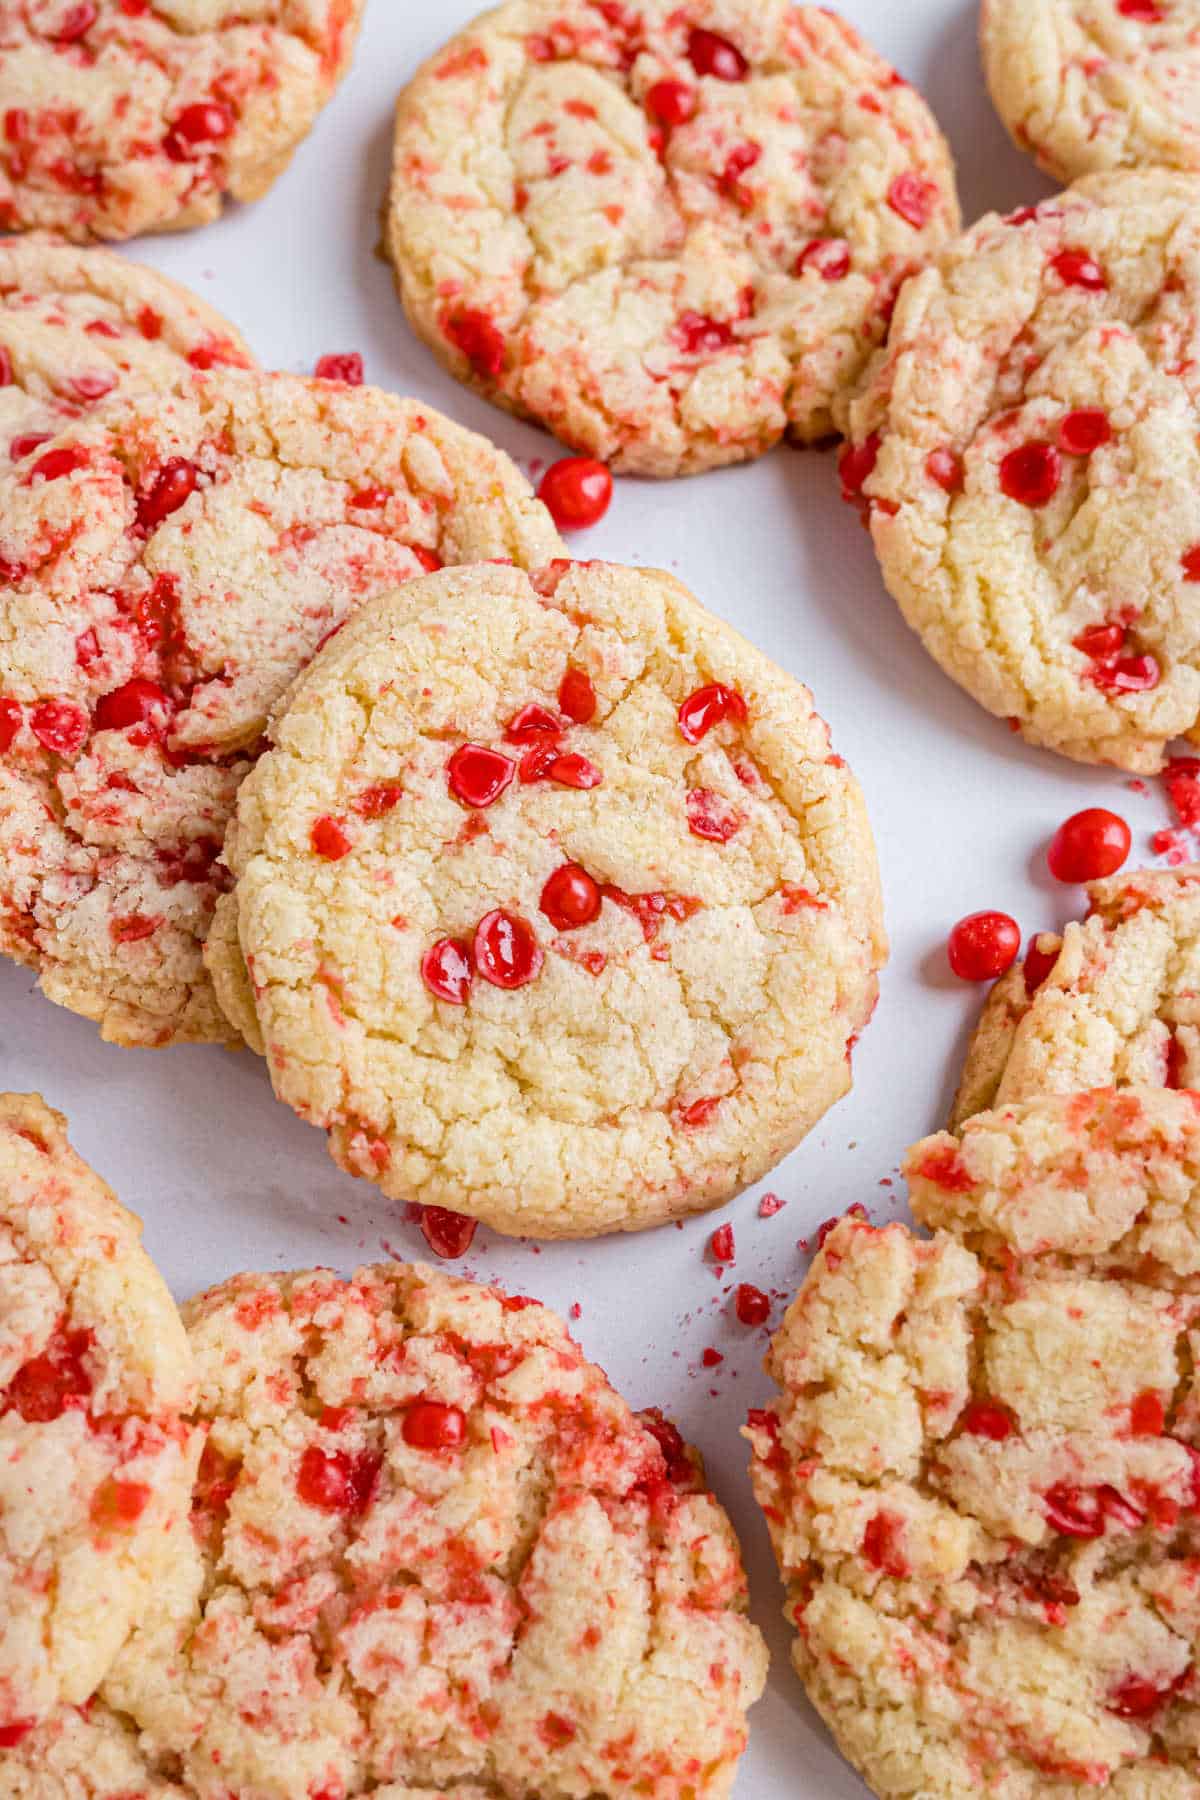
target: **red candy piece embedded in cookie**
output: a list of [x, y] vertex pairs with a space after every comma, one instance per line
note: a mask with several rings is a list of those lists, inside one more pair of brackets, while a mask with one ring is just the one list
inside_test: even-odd
[[961, 1430], [968, 1435], [982, 1436], [992, 1441], [1001, 1442], [1013, 1434], [1015, 1427], [1012, 1417], [1006, 1408], [994, 1402], [974, 1401], [964, 1409], [959, 1422]]
[[448, 782], [451, 793], [465, 805], [478, 810], [491, 806], [509, 786], [515, 774], [515, 766], [512, 760], [499, 751], [481, 745], [465, 744], [452, 755], [447, 765]]
[[673, 127], [686, 123], [695, 115], [698, 102], [696, 90], [687, 83], [677, 80], [665, 79], [652, 85], [645, 95], [645, 108], [662, 126]]
[[718, 724], [729, 718], [744, 724], [749, 712], [744, 698], [737, 690], [722, 683], [712, 683], [697, 689], [684, 700], [678, 711], [678, 724], [681, 736], [690, 744], [697, 744]]
[[859, 446], [847, 445], [840, 454], [837, 466], [842, 488], [842, 498], [854, 504], [861, 494], [866, 481], [875, 469], [881, 441], [878, 434], [872, 434]]
[[732, 1265], [736, 1259], [735, 1235], [733, 1226], [725, 1223], [712, 1232], [709, 1242], [709, 1250], [713, 1261], [725, 1265]]
[[948, 494], [954, 494], [962, 490], [964, 479], [962, 459], [953, 451], [947, 448], [939, 448], [929, 453], [925, 466], [927, 475]]
[[[603, 784], [602, 772], [586, 757], [578, 753], [570, 752], [555, 755], [544, 770], [544, 776], [557, 784], [579, 790], [589, 790]], [[529, 780], [522, 765], [522, 780]]]
[[926, 180], [912, 171], [906, 171], [894, 179], [889, 188], [887, 198], [890, 209], [915, 229], [924, 229], [934, 212], [940, 192], [936, 184]]
[[1085, 251], [1078, 249], [1065, 249], [1052, 258], [1050, 265], [1065, 285], [1078, 287], [1090, 291], [1103, 291], [1108, 289], [1108, 279], [1101, 265]]
[[597, 697], [591, 679], [584, 670], [572, 666], [567, 669], [560, 684], [557, 697], [559, 705], [565, 715], [575, 723], [584, 724], [591, 722], [597, 710]]
[[383, 1459], [370, 1451], [355, 1455], [344, 1452], [326, 1453], [316, 1446], [309, 1446], [302, 1455], [297, 1481], [297, 1492], [305, 1503], [319, 1510], [359, 1516], [366, 1511], [374, 1497]]
[[443, 938], [430, 947], [422, 959], [421, 974], [426, 987], [438, 999], [454, 1005], [465, 1005], [469, 996], [472, 978], [471, 948], [462, 940]]
[[1088, 677], [1098, 688], [1118, 693], [1151, 692], [1161, 681], [1161, 667], [1153, 655], [1146, 653], [1116, 658], [1111, 661], [1097, 662]]
[[10, 748], [20, 729], [22, 721], [22, 709], [18, 702], [6, 698], [0, 700], [0, 755]]
[[1031, 996], [1038, 990], [1050, 974], [1058, 960], [1061, 947], [1056, 943], [1052, 950], [1042, 950], [1038, 943], [1038, 933], [1030, 941], [1027, 947], [1023, 971], [1024, 981], [1027, 994]]
[[1065, 416], [1059, 424], [1057, 435], [1058, 446], [1066, 453], [1077, 456], [1087, 456], [1112, 440], [1113, 432], [1108, 415], [1100, 408], [1087, 408], [1073, 411]]
[[537, 490], [539, 498], [547, 508], [560, 530], [568, 531], [584, 529], [597, 524], [609, 508], [613, 490], [612, 476], [605, 464], [595, 459], [580, 456], [564, 458], [553, 464], [546, 471]]
[[1164, 12], [1158, 0], [1117, 0], [1117, 11], [1121, 15], [1142, 23], [1160, 23], [1164, 17]]
[[34, 735], [45, 749], [60, 755], [71, 755], [80, 749], [89, 734], [90, 722], [87, 713], [80, 707], [69, 701], [43, 701], [33, 708], [29, 722]]
[[745, 80], [749, 72], [749, 64], [739, 49], [729, 40], [711, 31], [694, 26], [688, 34], [687, 57], [698, 75], [711, 76], [726, 82], [739, 82]]
[[35, 478], [48, 482], [65, 478], [87, 466], [90, 460], [90, 454], [86, 448], [73, 446], [64, 446], [50, 450], [35, 463], [29, 473], [28, 480], [32, 482]]
[[862, 1553], [868, 1563], [885, 1574], [897, 1579], [904, 1579], [909, 1573], [909, 1565], [903, 1553], [904, 1522], [900, 1515], [880, 1510], [869, 1521], [862, 1538]]
[[514, 743], [535, 743], [540, 739], [561, 737], [565, 729], [561, 720], [542, 706], [530, 703], [519, 711], [509, 722], [504, 731], [505, 740]]
[[1104, 808], [1089, 808], [1073, 815], [1058, 828], [1047, 851], [1048, 868], [1055, 879], [1064, 883], [1082, 883], [1115, 874], [1127, 859], [1131, 846], [1131, 832], [1125, 820]]
[[459, 1407], [423, 1399], [409, 1407], [404, 1415], [402, 1434], [406, 1443], [412, 1447], [425, 1451], [458, 1450], [466, 1441], [466, 1418]]
[[1046, 505], [1057, 491], [1061, 481], [1062, 468], [1060, 455], [1056, 447], [1044, 441], [1034, 441], [1009, 452], [999, 464], [1000, 489], [1009, 498], [1031, 509], [1037, 509]]
[[475, 309], [469, 309], [443, 318], [441, 324], [443, 334], [463, 355], [477, 374], [483, 377], [493, 378], [501, 373], [505, 360], [505, 342], [501, 333], [487, 314]]
[[175, 118], [163, 141], [163, 146], [169, 158], [180, 163], [195, 157], [199, 146], [217, 143], [232, 135], [236, 122], [232, 109], [219, 101], [194, 102], [183, 108]]
[[1094, 660], [1108, 660], [1117, 656], [1126, 642], [1126, 629], [1121, 623], [1107, 622], [1085, 628], [1072, 640], [1073, 646]]
[[322, 815], [313, 824], [310, 830], [310, 843], [315, 854], [325, 860], [338, 861], [345, 857], [353, 847], [352, 840], [339, 820], [331, 815]]
[[566, 863], [553, 872], [543, 886], [539, 903], [540, 910], [557, 929], [565, 931], [579, 928], [593, 921], [601, 913], [602, 897], [598, 884], [578, 863]]
[[798, 276], [812, 270], [827, 282], [842, 280], [849, 274], [852, 264], [850, 245], [843, 239], [814, 239], [799, 253], [794, 266], [794, 273]]
[[42, 1354], [22, 1366], [0, 1398], [2, 1410], [15, 1410], [26, 1423], [49, 1423], [59, 1418], [70, 1408], [85, 1405], [92, 1392], [92, 1382], [83, 1361], [91, 1345], [91, 1333], [84, 1329], [58, 1334]]
[[16, 1748], [35, 1728], [37, 1721], [30, 1719], [21, 1719], [0, 1724], [0, 1749]]
[[172, 709], [170, 698], [156, 682], [142, 678], [134, 678], [119, 688], [101, 697], [94, 708], [93, 723], [95, 730], [121, 730], [143, 723], [158, 724], [164, 722]]
[[477, 927], [473, 947], [475, 967], [479, 975], [496, 987], [507, 990], [516, 989], [534, 980], [542, 969], [544, 954], [530, 925], [521, 916], [497, 908], [485, 916]]
[[1021, 943], [1019, 927], [1010, 916], [997, 911], [981, 911], [963, 918], [952, 929], [947, 942], [947, 955], [953, 973], [963, 980], [980, 981], [993, 979], [1004, 973], [1017, 958]]
[[167, 460], [150, 485], [139, 497], [137, 503], [137, 523], [148, 532], [152, 531], [167, 517], [180, 509], [195, 490], [197, 481], [197, 468], [189, 459], [178, 457]]
[[450, 1260], [464, 1256], [470, 1247], [477, 1229], [477, 1221], [443, 1207], [426, 1205], [420, 1208], [419, 1227], [429, 1247], [439, 1258]]

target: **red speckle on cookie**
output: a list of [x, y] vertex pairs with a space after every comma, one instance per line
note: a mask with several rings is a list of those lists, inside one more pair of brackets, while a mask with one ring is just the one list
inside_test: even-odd
[[947, 1146], [926, 1153], [916, 1171], [918, 1176], [935, 1184], [947, 1191], [964, 1193], [971, 1191], [975, 1184], [973, 1178], [963, 1162], [956, 1147]]
[[520, 916], [503, 909], [496, 909], [486, 915], [476, 929], [473, 948], [475, 967], [480, 976], [496, 987], [507, 990], [516, 989], [534, 980], [542, 969], [544, 954], [529, 924]]
[[95, 1491], [89, 1510], [90, 1522], [101, 1531], [128, 1530], [137, 1523], [153, 1497], [153, 1490], [144, 1483], [107, 1478]]
[[688, 34], [687, 57], [698, 75], [711, 76], [726, 82], [739, 82], [745, 80], [749, 72], [749, 65], [744, 55], [730, 40], [704, 28], [693, 27]]
[[866, 1526], [862, 1540], [862, 1554], [869, 1564], [884, 1574], [897, 1579], [904, 1579], [909, 1573], [909, 1565], [903, 1553], [904, 1533], [904, 1521], [900, 1516], [885, 1510], [876, 1512]]
[[574, 1740], [577, 1734], [577, 1726], [557, 1713], [549, 1712], [539, 1721], [537, 1727], [538, 1734], [545, 1746], [552, 1750], [561, 1749]]
[[541, 892], [539, 908], [556, 929], [565, 931], [577, 929], [590, 923], [599, 915], [602, 903], [600, 886], [578, 863], [568, 863], [561, 866], [549, 876]]
[[515, 774], [515, 766], [512, 760], [499, 751], [475, 744], [465, 744], [451, 756], [447, 765], [447, 775], [450, 792], [464, 805], [479, 809], [491, 806], [509, 786]]
[[1034, 441], [1009, 452], [999, 464], [999, 479], [1001, 490], [1008, 498], [1031, 509], [1037, 509], [1046, 505], [1058, 490], [1062, 472], [1060, 454], [1055, 446], [1045, 441]]
[[742, 817], [728, 800], [712, 789], [696, 788], [687, 793], [685, 805], [689, 829], [694, 836], [721, 844], [727, 843], [736, 835], [743, 821]]
[[352, 810], [363, 819], [374, 820], [385, 816], [395, 808], [403, 793], [402, 784], [398, 781], [373, 784], [360, 792], [352, 802]]
[[948, 494], [955, 494], [962, 490], [964, 479], [962, 459], [953, 451], [947, 448], [938, 448], [928, 454], [925, 466], [927, 475]]
[[142, 941], [154, 935], [164, 922], [162, 915], [149, 915], [141, 913], [132, 913], [113, 917], [110, 921], [109, 930], [113, 942], [122, 944]]
[[353, 1456], [345, 1451], [328, 1454], [311, 1444], [302, 1454], [297, 1480], [297, 1492], [305, 1503], [319, 1510], [357, 1516], [365, 1512], [374, 1498], [382, 1465], [381, 1457], [368, 1451]]
[[1135, 1437], [1157, 1437], [1163, 1433], [1166, 1415], [1165, 1405], [1161, 1394], [1148, 1388], [1136, 1395], [1130, 1407], [1130, 1434]]
[[470, 993], [472, 977], [471, 948], [462, 940], [443, 938], [430, 947], [422, 959], [421, 974], [426, 987], [438, 999], [454, 1005], [465, 1005]]
[[849, 244], [843, 239], [822, 238], [813, 240], [799, 253], [794, 266], [794, 273], [799, 276], [811, 270], [828, 282], [843, 280], [849, 273], [852, 265], [852, 257]]
[[427, 1205], [419, 1207], [419, 1227], [431, 1251], [440, 1258], [450, 1260], [463, 1257], [471, 1246], [477, 1229], [477, 1221], [464, 1215], [439, 1206]]
[[722, 683], [712, 683], [695, 690], [682, 702], [677, 715], [680, 734], [688, 744], [697, 744], [718, 724], [730, 719], [744, 725], [748, 716], [747, 705], [742, 695], [734, 688]]
[[1065, 249], [1051, 259], [1050, 265], [1064, 285], [1078, 287], [1091, 291], [1103, 291], [1108, 289], [1108, 279], [1102, 267], [1085, 251], [1078, 249]]
[[405, 1411], [402, 1429], [404, 1441], [412, 1447], [425, 1451], [458, 1450], [466, 1442], [466, 1417], [459, 1407], [424, 1399], [415, 1403]]

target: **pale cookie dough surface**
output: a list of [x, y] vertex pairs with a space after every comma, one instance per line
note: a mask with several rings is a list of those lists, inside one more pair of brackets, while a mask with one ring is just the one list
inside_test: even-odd
[[783, 0], [704, 0], [689, 11], [664, 0], [609, 6], [582, 0], [514, 0], [478, 19], [425, 65], [399, 98], [386, 240], [410, 322], [455, 376], [619, 469], [662, 477], [749, 459], [788, 435], [811, 442], [831, 432], [831, 404], [884, 336], [897, 285], [959, 226], [953, 163], [926, 103], [838, 16]]
[[1160, 165], [1200, 172], [1200, 4], [1195, 0], [982, 0], [980, 38], [987, 81], [996, 108], [1017, 145], [1033, 154], [1048, 174], [1067, 182], [1089, 173]]
[[0, 0], [0, 229], [44, 227], [76, 240], [129, 238], [145, 231], [201, 225], [218, 218], [227, 197], [244, 202], [260, 198], [284, 169], [350, 62], [363, 0], [78, 0]]
[[[663, 573], [561, 561], [529, 576], [507, 568], [445, 571], [365, 609], [319, 657], [273, 726], [274, 747], [243, 788], [225, 852], [238, 881], [209, 946], [221, 996], [243, 952], [275, 1092], [327, 1133], [335, 1160], [394, 1196], [463, 1210], [507, 1231], [572, 1236], [647, 1226], [719, 1203], [768, 1170], [850, 1086], [850, 1049], [873, 1008], [885, 948], [874, 849], [860, 792], [803, 689]], [[499, 910], [530, 947], [531, 978], [510, 987], [494, 984], [478, 929]], [[454, 792], [451, 762], [468, 743], [497, 758], [506, 786], [490, 806], [468, 806]], [[560, 927], [543, 905], [547, 881], [569, 863], [595, 885], [592, 921]], [[475, 967], [464, 1005], [435, 997], [424, 977], [426, 956], [450, 939]], [[734, 697], [728, 715], [688, 742], [679, 708], [718, 682]], [[543, 774], [537, 742], [512, 743], [511, 721], [532, 704], [560, 722]], [[593, 716], [579, 724], [559, 708], [564, 679], [587, 682]]]
[[984, 219], [902, 290], [888, 343], [843, 419], [855, 449], [842, 465], [844, 481], [864, 503], [886, 583], [909, 623], [948, 674], [1027, 739], [1080, 760], [1155, 771], [1174, 736], [1200, 737], [1200, 364], [1194, 354], [1200, 279], [1200, 178], [1160, 170], [1089, 178], [1034, 210]]
[[535, 564], [562, 548], [548, 516], [506, 456], [415, 401], [330, 382], [225, 373], [196, 377], [186, 392], [116, 400], [0, 476], [0, 950], [38, 969], [43, 992], [100, 1023], [106, 1036], [131, 1045], [234, 1038], [202, 966], [201, 945], [227, 872], [216, 862], [239, 781], [253, 762], [268, 712], [322, 640], [361, 601], [442, 563], [500, 556]]
[[[842, 1750], [884, 1800], [957, 1800], [983, 1793], [1001, 1800], [1044, 1800], [1100, 1791], [1127, 1800], [1188, 1800], [1200, 1783], [1200, 1680], [1197, 1676], [1200, 1430], [1191, 1351], [1200, 1307], [1189, 1223], [1186, 1278], [1172, 1266], [1161, 1286], [1139, 1259], [1090, 1258], [1063, 1230], [1060, 1255], [1023, 1256], [1004, 1218], [1008, 1190], [987, 1175], [979, 1192], [996, 1203], [990, 1224], [1013, 1241], [983, 1261], [947, 1233], [923, 1242], [898, 1223], [877, 1231], [853, 1219], [834, 1227], [773, 1343], [767, 1366], [782, 1392], [765, 1411], [751, 1414], [752, 1476], [786, 1585], [795, 1666]], [[1167, 1222], [1158, 1247], [1171, 1255], [1179, 1190], [1197, 1211], [1195, 1129], [1187, 1124], [1187, 1164], [1146, 1181], [1137, 1151], [1113, 1144], [1103, 1153], [1123, 1169], [1125, 1217], [1117, 1220], [1103, 1184], [1094, 1202], [1067, 1158], [1057, 1170], [1079, 1229], [1078, 1244], [1122, 1241]], [[956, 1230], [972, 1231], [974, 1191], [951, 1138], [921, 1147], [927, 1194], [941, 1175]], [[1028, 1118], [1014, 1122], [1012, 1154], [1050, 1181], [1054, 1158], [1028, 1157]], [[1026, 1197], [1018, 1181], [1012, 1200], [1019, 1216]]]
[[968, 1050], [951, 1121], [955, 1128], [977, 1111], [1039, 1095], [1134, 1084], [1200, 1089], [1200, 864], [1173, 869], [1137, 871], [1088, 884], [1089, 910], [1084, 920], [1068, 922], [1062, 935], [1041, 933], [1037, 957], [1015, 964], [991, 989]]
[[[189, 1304], [186, 1314], [201, 1374], [198, 1416], [210, 1429], [196, 1490], [193, 1545], [162, 1588], [158, 1611], [123, 1652], [88, 1725], [60, 1718], [0, 1765], [14, 1800], [96, 1800], [182, 1794], [201, 1800], [288, 1800], [321, 1795], [458, 1800], [635, 1800], [725, 1800], [746, 1740], [746, 1710], [763, 1688], [767, 1652], [745, 1615], [746, 1585], [735, 1535], [676, 1431], [658, 1416], [634, 1415], [543, 1306], [395, 1262], [342, 1281], [328, 1272], [238, 1276]], [[113, 1771], [102, 1785], [89, 1772], [102, 1753]]]
[[193, 372], [228, 366], [252, 368], [254, 358], [229, 322], [186, 289], [154, 271], [101, 248], [82, 249], [34, 232], [25, 237], [0, 239], [0, 463], [32, 454], [41, 441], [118, 393], [139, 386], [168, 392], [187, 384]]
[[87, 1702], [147, 1604], [164, 1563], [170, 1530], [186, 1515], [195, 1458], [181, 1411], [192, 1404], [193, 1365], [183, 1327], [164, 1283], [140, 1244], [140, 1224], [68, 1145], [64, 1120], [32, 1095], [0, 1095], [0, 1744], [17, 1745], [56, 1706]]

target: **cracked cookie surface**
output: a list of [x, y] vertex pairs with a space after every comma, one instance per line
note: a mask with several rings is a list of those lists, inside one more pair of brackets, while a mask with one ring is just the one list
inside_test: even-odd
[[1200, 1543], [1200, 1420], [1191, 1358], [1200, 1306], [1196, 1229], [1200, 1213], [1200, 1140], [1194, 1096], [1126, 1091], [1011, 1108], [972, 1123], [962, 1144], [946, 1134], [917, 1145], [906, 1160], [917, 1216], [952, 1228], [924, 1241], [898, 1223], [879, 1230], [851, 1218], [832, 1229], [767, 1359], [781, 1395], [749, 1421], [753, 1479], [785, 1578], [795, 1666], [844, 1753], [885, 1800], [983, 1793], [1020, 1800], [1103, 1791], [1130, 1800], [1183, 1800], [1197, 1789], [1200, 1617], [1194, 1600]]
[[853, 446], [842, 458], [843, 488], [864, 507], [885, 580], [907, 621], [947, 673], [1028, 740], [1077, 759], [1148, 771], [1161, 767], [1166, 744], [1176, 736], [1200, 737], [1200, 467], [1197, 364], [1193, 351], [1200, 283], [1200, 179], [1157, 169], [1089, 178], [1037, 208], [984, 219], [902, 289], [887, 345], [842, 418]]
[[63, 433], [0, 478], [0, 846], [0, 950], [36, 968], [48, 996], [99, 1022], [109, 1039], [138, 1044], [237, 1039], [214, 998], [200, 947], [227, 873], [217, 860], [239, 781], [252, 764], [270, 709], [325, 636], [361, 601], [442, 563], [496, 557], [539, 563], [562, 547], [546, 513], [504, 453], [419, 404], [373, 390], [292, 377], [227, 374], [196, 377], [185, 393], [127, 396]]
[[399, 98], [386, 238], [404, 304], [413, 326], [458, 379], [622, 470], [665, 477], [756, 457], [786, 434], [807, 442], [830, 434], [832, 397], [857, 378], [871, 349], [883, 339], [896, 286], [959, 226], [951, 155], [924, 101], [836, 15], [783, 0], [708, 0], [686, 12], [667, 0], [611, 5], [585, 0], [516, 0], [479, 18], [427, 63]]
[[141, 1225], [70, 1148], [64, 1120], [34, 1095], [0, 1095], [0, 1745], [17, 1746], [57, 1705], [78, 1706], [89, 1700], [149, 1600], [165, 1563], [172, 1530], [187, 1513], [195, 1458], [181, 1412], [192, 1403], [192, 1361], [182, 1324], [165, 1285], [141, 1245]]
[[[726, 1800], [746, 1738], [745, 1711], [763, 1688], [767, 1652], [749, 1620], [738, 1545], [726, 1516], [705, 1488], [698, 1460], [661, 1415], [635, 1415], [541, 1304], [394, 1262], [342, 1281], [329, 1272], [237, 1276], [184, 1309], [201, 1375], [197, 1417], [209, 1426], [193, 1511], [194, 1540], [162, 1591], [159, 1610], [125, 1649], [87, 1722], [61, 1716], [0, 1766], [14, 1800], [185, 1795], [201, 1800], [293, 1800], [299, 1795], [555, 1800], [561, 1795]], [[83, 1774], [108, 1757], [107, 1786]]]
[[362, 9], [361, 0], [172, 0], [4, 0], [0, 5], [0, 228], [45, 227], [71, 239], [125, 239], [147, 231], [200, 225], [218, 218], [226, 198], [249, 202], [267, 193], [348, 67]]
[[167, 392], [186, 384], [193, 372], [225, 366], [251, 368], [255, 358], [229, 322], [185, 288], [155, 271], [101, 248], [83, 249], [33, 232], [27, 236], [0, 240], [0, 444], [11, 461], [33, 453], [42, 441], [117, 393], [139, 385]]
[[980, 34], [986, 77], [996, 109], [1017, 144], [1032, 154], [1049, 175], [1068, 182], [1086, 174], [1120, 168], [1162, 166], [1200, 172], [1200, 6], [1189, 0], [983, 0]]
[[850, 1048], [873, 1008], [884, 944], [875, 854], [860, 792], [803, 689], [662, 572], [559, 561], [529, 575], [510, 569], [447, 570], [365, 608], [314, 661], [273, 726], [274, 745], [243, 789], [225, 850], [237, 887], [222, 904], [208, 950], [222, 1000], [239, 1020], [252, 1008], [277, 1094], [326, 1132], [336, 1161], [397, 1197], [448, 1206], [511, 1232], [577, 1236], [647, 1226], [719, 1203], [769, 1169], [850, 1085]]
[[951, 1120], [955, 1128], [974, 1113], [1009, 1102], [1103, 1086], [1141, 1084], [1173, 1088], [1200, 1088], [1200, 864], [1173, 869], [1136, 871], [1088, 884], [1089, 909], [1084, 920], [1068, 922], [1061, 936], [1047, 932], [1037, 936], [1035, 952], [1014, 965], [991, 989], [968, 1049]]

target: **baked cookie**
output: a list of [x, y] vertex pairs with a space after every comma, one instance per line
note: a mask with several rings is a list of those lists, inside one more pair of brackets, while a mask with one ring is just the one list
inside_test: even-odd
[[1155, 771], [1173, 736], [1200, 738], [1200, 447], [1200, 367], [1190, 353], [1200, 289], [1200, 178], [1158, 170], [1088, 178], [1039, 208], [984, 219], [902, 290], [887, 346], [843, 418], [853, 441], [840, 463], [845, 492], [865, 506], [885, 579], [906, 619], [949, 675], [1031, 741], [1080, 760]]
[[245, 202], [260, 198], [281, 174], [349, 65], [364, 0], [194, 0], [25, 0], [0, 7], [0, 229], [44, 227], [76, 240], [128, 238], [147, 231], [205, 224], [219, 217], [226, 197]]
[[65, 1121], [34, 1095], [0, 1095], [0, 1745], [18, 1745], [57, 1704], [76, 1706], [88, 1700], [145, 1607], [162, 1569], [170, 1528], [186, 1516], [195, 1460], [190, 1432], [179, 1416], [192, 1402], [193, 1367], [183, 1327], [166, 1287], [141, 1245], [139, 1223], [68, 1145]]
[[410, 322], [455, 377], [622, 471], [666, 477], [757, 457], [787, 434], [806, 443], [830, 434], [832, 397], [857, 377], [871, 349], [884, 338], [897, 285], [959, 226], [952, 157], [924, 101], [833, 13], [780, 0], [705, 0], [688, 10], [664, 0], [597, 6], [589, 0], [512, 0], [478, 19], [425, 65], [400, 96], [385, 237]]
[[1088, 884], [1089, 910], [1083, 922], [1069, 922], [1062, 934], [1040, 933], [1023, 962], [1018, 962], [992, 987], [968, 1050], [951, 1121], [955, 1128], [976, 1112], [1043, 1094], [1131, 1084], [1200, 1089], [1200, 864], [1171, 869], [1137, 871]]
[[873, 1008], [885, 947], [874, 849], [861, 796], [805, 690], [705, 609], [668, 574], [562, 560], [529, 575], [512, 568], [459, 569], [428, 578], [363, 610], [318, 657], [271, 728], [275, 745], [243, 788], [225, 856], [238, 881], [210, 939], [209, 964], [238, 1024], [253, 1006], [277, 1095], [327, 1132], [334, 1160], [394, 1197], [452, 1207], [509, 1232], [571, 1237], [648, 1226], [720, 1203], [770, 1169], [850, 1086], [850, 1048]]
[[772, 1346], [767, 1366], [782, 1393], [749, 1420], [753, 1479], [786, 1584], [796, 1669], [844, 1753], [885, 1800], [988, 1793], [1006, 1800], [1047, 1800], [1101, 1790], [1125, 1800], [1189, 1800], [1200, 1782], [1200, 1616], [1195, 1595], [1200, 1529], [1200, 1409], [1190, 1353], [1200, 1312], [1200, 1147], [1191, 1097], [1150, 1094], [1143, 1128], [1132, 1123], [1141, 1101], [1132, 1093], [996, 1114], [964, 1150], [949, 1136], [917, 1147], [908, 1160], [918, 1207], [995, 1246], [975, 1253], [945, 1231], [924, 1242], [898, 1223], [879, 1230], [845, 1219], [830, 1234]]
[[1019, 147], [1031, 153], [1050, 175], [1066, 182], [1090, 173], [1161, 165], [1200, 173], [1200, 9], [1195, 0], [982, 0], [980, 35], [986, 78], [998, 113]]
[[536, 1799], [547, 1795], [712, 1800], [729, 1796], [746, 1736], [745, 1712], [764, 1686], [766, 1649], [749, 1620], [738, 1545], [726, 1516], [705, 1488], [698, 1460], [661, 1415], [634, 1415], [542, 1305], [395, 1262], [342, 1281], [328, 1272], [238, 1276], [188, 1305], [208, 1439], [195, 1494], [193, 1543], [161, 1590], [159, 1609], [119, 1659], [87, 1726], [61, 1719], [0, 1763], [0, 1786], [19, 1800], [51, 1800], [42, 1771], [53, 1759], [69, 1775], [104, 1749], [116, 1773], [104, 1796], [183, 1793], [198, 1800], [295, 1800], [298, 1795]]
[[226, 366], [253, 368], [255, 359], [231, 325], [186, 289], [154, 271], [100, 248], [82, 249], [37, 233], [0, 240], [0, 460], [18, 460], [33, 453], [46, 439], [118, 392], [137, 384], [163, 391], [186, 385], [194, 371]]
[[185, 394], [132, 396], [103, 408], [0, 477], [0, 950], [36, 968], [48, 996], [100, 1022], [107, 1038], [132, 1045], [233, 1038], [203, 970], [200, 946], [226, 873], [216, 861], [239, 781], [251, 765], [270, 709], [316, 647], [361, 600], [444, 562], [502, 556], [536, 564], [562, 547], [545, 511], [503, 453], [415, 402], [330, 382], [225, 373], [197, 378]]

